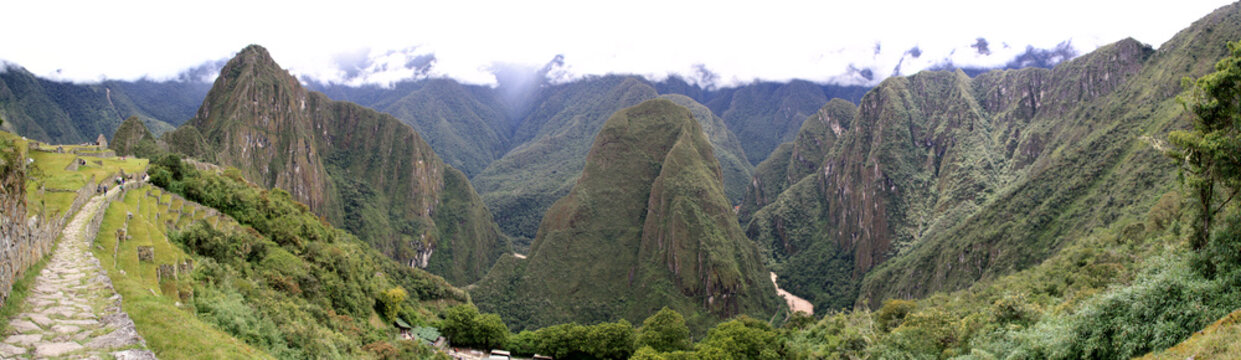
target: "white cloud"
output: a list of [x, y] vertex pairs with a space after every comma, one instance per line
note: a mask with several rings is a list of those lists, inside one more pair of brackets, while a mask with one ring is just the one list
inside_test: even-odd
[[[167, 78], [206, 61], [226, 58], [250, 43], [263, 44], [280, 64], [299, 76], [350, 84], [387, 83], [417, 76], [451, 77], [467, 83], [495, 84], [494, 66], [501, 63], [539, 67], [560, 53], [567, 62], [559, 75], [573, 77], [595, 74], [630, 73], [661, 77], [673, 74], [692, 75], [701, 65], [717, 75], [721, 84], [766, 80], [808, 79], [814, 81], [868, 82], [848, 73], [849, 67], [872, 70], [876, 80], [889, 75], [898, 63], [906, 74], [950, 60], [957, 65], [1002, 65], [1029, 46], [1049, 48], [1069, 39], [1080, 52], [1130, 36], [1157, 46], [1194, 21], [1228, 2], [1221, 0], [1157, 2], [1055, 0], [1021, 4], [975, 0], [942, 2], [862, 1], [769, 1], [730, 4], [726, 2], [641, 0], [608, 3], [558, 0], [534, 2], [506, 1], [462, 1], [313, 3], [228, 0], [189, 5], [165, 1], [27, 1], [5, 3], [6, 21], [0, 24], [0, 58], [26, 67], [37, 75], [76, 81], [97, 81], [102, 79]], [[416, 57], [434, 54], [435, 61], [428, 74], [404, 66]], [[979, 56], [968, 46], [981, 36], [990, 41], [992, 56]], [[918, 59], [904, 54], [916, 45], [923, 53]]]

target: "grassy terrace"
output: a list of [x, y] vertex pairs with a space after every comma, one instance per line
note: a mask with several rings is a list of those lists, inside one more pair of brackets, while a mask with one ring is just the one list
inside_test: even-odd
[[[198, 319], [190, 307], [182, 305], [180, 296], [193, 296], [188, 275], [179, 275], [179, 280], [159, 280], [157, 271], [160, 264], [178, 265], [191, 258], [167, 238], [167, 221], [174, 221], [179, 227], [205, 217], [207, 212], [195, 203], [186, 204], [184, 216], [177, 213], [182, 202], [153, 186], [145, 186], [127, 193], [122, 201], [112, 202], [106, 212], [93, 251], [112, 280], [116, 290], [124, 299], [123, 307], [133, 320], [150, 347], [160, 358], [188, 358], [195, 359], [270, 358], [267, 354], [255, 349]], [[154, 262], [139, 261], [137, 251], [139, 246], [151, 246], [154, 250]], [[117, 232], [126, 222], [126, 215], [133, 214], [126, 227], [128, 239], [117, 242]], [[225, 216], [224, 227], [237, 227], [236, 223]], [[192, 207], [199, 207], [195, 215], [190, 215]], [[222, 220], [213, 217], [207, 222], [215, 223]]]
[[[55, 214], [60, 215], [70, 207], [76, 195], [75, 192], [93, 178], [97, 183], [105, 178], [122, 170], [127, 173], [137, 173], [147, 168], [147, 159], [129, 158], [122, 159], [117, 157], [105, 158], [90, 157], [73, 154], [74, 150], [98, 152], [94, 146], [69, 145], [59, 145], [65, 153], [55, 153], [57, 146], [45, 144], [40, 144], [39, 148], [46, 151], [27, 151], [26, 156], [34, 161], [34, 166], [38, 168], [28, 186], [27, 197], [28, 213], [35, 214], [44, 209], [48, 215]], [[14, 141], [14, 146], [26, 150], [31, 142], [11, 133], [0, 132], [0, 136]], [[81, 158], [87, 162], [76, 170], [66, 169], [76, 158]], [[37, 190], [41, 184], [45, 190], [41, 195]]]

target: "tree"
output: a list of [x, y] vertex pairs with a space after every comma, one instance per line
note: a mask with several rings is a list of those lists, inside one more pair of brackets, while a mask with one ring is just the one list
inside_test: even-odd
[[627, 359], [633, 353], [635, 339], [633, 326], [627, 321], [623, 319], [615, 323], [602, 323], [588, 327], [584, 341], [581, 346], [583, 352], [599, 359]]
[[408, 293], [402, 288], [398, 286], [387, 290], [382, 293], [380, 299], [384, 305], [385, 315], [386, 316], [391, 319], [395, 319], [400, 309], [401, 304], [406, 300]]
[[445, 310], [443, 319], [439, 330], [448, 337], [452, 343], [465, 346], [474, 346], [488, 348], [502, 346], [507, 340], [509, 330], [498, 315], [492, 314], [480, 314], [476, 306], [472, 304], [464, 304], [451, 307]]
[[687, 350], [691, 347], [690, 338], [690, 331], [682, 315], [668, 307], [664, 308], [644, 320], [642, 326], [638, 331], [636, 345], [638, 347], [648, 346], [659, 352], [667, 352], [679, 350]]
[[782, 345], [780, 336], [770, 325], [742, 314], [734, 319], [720, 324], [710, 330], [706, 338], [698, 344], [697, 353], [698, 357], [702, 359], [732, 358], [749, 359], [779, 359]]
[[1241, 116], [1241, 41], [1227, 44], [1231, 55], [1217, 62], [1214, 72], [1194, 80], [1184, 78], [1181, 83], [1188, 90], [1177, 99], [1191, 115], [1192, 130], [1173, 131], [1168, 137], [1174, 148], [1166, 153], [1180, 164], [1179, 178], [1194, 199], [1197, 212], [1191, 246], [1195, 250], [1200, 250], [1207, 244], [1213, 221], [1217, 214], [1235, 198], [1241, 185], [1241, 131], [1238, 127]]

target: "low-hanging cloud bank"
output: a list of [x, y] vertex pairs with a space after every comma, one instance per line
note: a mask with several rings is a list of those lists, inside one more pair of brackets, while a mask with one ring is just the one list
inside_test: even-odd
[[251, 42], [267, 47], [278, 62], [303, 79], [344, 85], [385, 84], [412, 79], [440, 76], [471, 84], [497, 85], [500, 67], [522, 66], [539, 70], [553, 58], [562, 59], [546, 76], [557, 82], [610, 73], [640, 74], [656, 80], [673, 74], [706, 86], [730, 86], [759, 80], [780, 81], [802, 79], [823, 83], [870, 85], [892, 75], [944, 67], [971, 68], [1002, 68], [1032, 49], [1054, 49], [1067, 42], [1079, 54], [1129, 36], [1156, 46], [1227, 0], [1197, 0], [1137, 4], [1127, 1], [1080, 1], [1058, 0], [1018, 4], [977, 1], [924, 2], [872, 1], [850, 3], [778, 1], [731, 6], [717, 2], [669, 2], [648, 0], [608, 3], [565, 1], [516, 2], [504, 1], [413, 2], [397, 4], [365, 0], [340, 6], [226, 0], [180, 7], [162, 1], [70, 2], [21, 2], [5, 5], [6, 12], [18, 14], [0, 25], [0, 59], [26, 67], [37, 75], [67, 81], [95, 82], [107, 79], [173, 79], [205, 61], [226, 58]]

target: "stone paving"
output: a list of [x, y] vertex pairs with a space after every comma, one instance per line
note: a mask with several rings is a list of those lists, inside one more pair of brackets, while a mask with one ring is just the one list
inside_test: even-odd
[[90, 253], [84, 231], [94, 215], [102, 211], [107, 203], [104, 196], [97, 196], [85, 205], [66, 227], [49, 263], [37, 277], [29, 294], [22, 305], [21, 312], [9, 321], [9, 330], [0, 336], [0, 359], [36, 359], [53, 358], [76, 359], [154, 359], [128, 315], [121, 308], [121, 296], [115, 292], [98, 259]]

